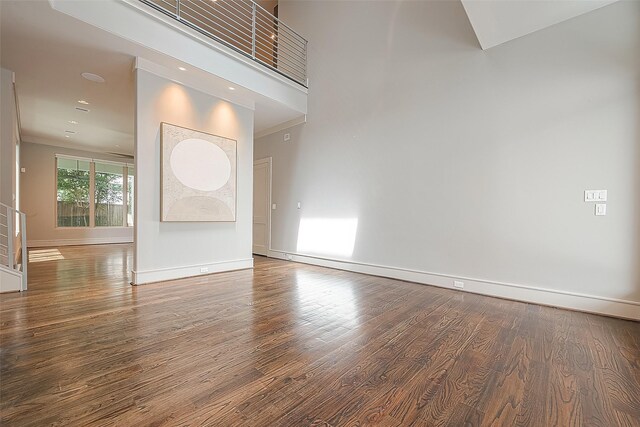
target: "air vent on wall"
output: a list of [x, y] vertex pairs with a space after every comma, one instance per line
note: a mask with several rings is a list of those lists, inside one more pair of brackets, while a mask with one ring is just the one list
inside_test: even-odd
[[76, 110], [87, 113], [90, 111], [89, 109], [81, 107], [75, 107]]
[[107, 152], [107, 154], [108, 154], [124, 158], [134, 159], [134, 156], [126, 154], [113, 152]]

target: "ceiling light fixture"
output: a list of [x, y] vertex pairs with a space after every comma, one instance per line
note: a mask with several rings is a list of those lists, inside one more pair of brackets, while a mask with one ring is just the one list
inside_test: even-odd
[[229, 90], [234, 91], [235, 89], [236, 88], [229, 86], [231, 87], [228, 87]]
[[87, 80], [97, 83], [104, 83], [105, 79], [101, 76], [93, 73], [85, 72], [80, 75]]
[[90, 103], [85, 100], [78, 100], [77, 102], [83, 105], [90, 105], [88, 104]]
[[70, 135], [65, 135], [66, 138], [70, 138]]
[[71, 120], [67, 121], [71, 124], [77, 125], [78, 123], [77, 121], [73, 120]]
[[184, 67], [179, 67], [177, 68], [181, 71], [186, 71], [186, 68]]

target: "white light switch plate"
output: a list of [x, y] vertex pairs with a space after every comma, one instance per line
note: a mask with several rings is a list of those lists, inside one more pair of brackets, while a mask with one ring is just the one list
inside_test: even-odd
[[607, 201], [607, 198], [608, 194], [607, 190], [585, 190], [584, 195], [584, 201], [587, 202], [596, 202]]
[[607, 205], [605, 204], [596, 204], [595, 207], [595, 215], [598, 216], [604, 216], [606, 215], [606, 211]]
[[272, 210], [276, 210], [277, 206], [274, 202], [272, 205]]
[[301, 202], [297, 202], [297, 209], [301, 209]]
[[291, 133], [285, 133], [284, 136], [284, 140], [285, 142], [289, 141], [291, 137], [290, 134]]

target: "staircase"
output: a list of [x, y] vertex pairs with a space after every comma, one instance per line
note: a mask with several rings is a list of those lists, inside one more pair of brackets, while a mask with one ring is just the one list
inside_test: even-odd
[[27, 261], [28, 259], [26, 241], [26, 217], [24, 213], [16, 210], [10, 206], [0, 203], [0, 292], [25, 291], [27, 288]]

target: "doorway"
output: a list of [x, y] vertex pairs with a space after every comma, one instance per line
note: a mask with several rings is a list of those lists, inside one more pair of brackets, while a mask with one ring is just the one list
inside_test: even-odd
[[272, 160], [271, 157], [254, 161], [253, 172], [253, 242], [252, 251], [254, 254], [267, 256], [270, 247], [271, 229], [271, 174]]

